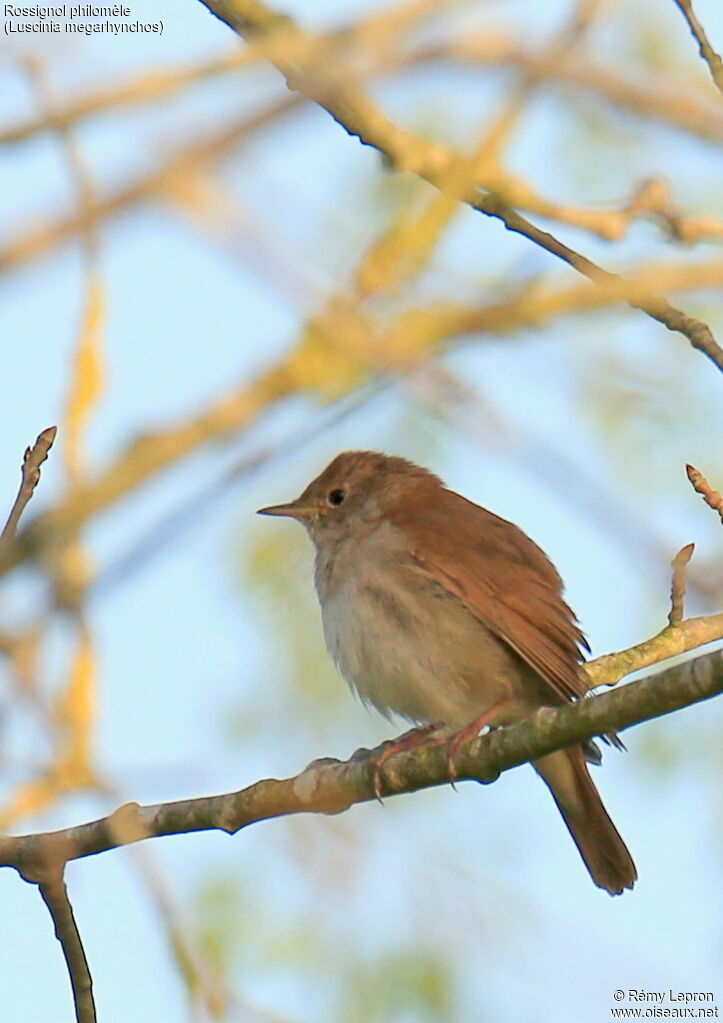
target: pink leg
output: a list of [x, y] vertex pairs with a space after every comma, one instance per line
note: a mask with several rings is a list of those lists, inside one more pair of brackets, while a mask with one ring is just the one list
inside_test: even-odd
[[457, 770], [454, 758], [462, 746], [476, 738], [482, 729], [493, 722], [498, 713], [508, 702], [507, 696], [495, 704], [482, 715], [454, 734], [449, 743], [447, 754], [447, 761], [450, 780], [453, 786], [457, 776]]
[[376, 798], [381, 804], [382, 769], [387, 760], [399, 753], [413, 749], [422, 744], [427, 737], [442, 725], [438, 723], [431, 723], [413, 728], [396, 739], [389, 742], [378, 756], [372, 758], [373, 774], [373, 785]]

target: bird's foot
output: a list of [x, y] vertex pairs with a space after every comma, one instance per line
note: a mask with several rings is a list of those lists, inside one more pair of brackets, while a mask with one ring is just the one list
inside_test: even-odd
[[381, 753], [371, 758], [371, 763], [373, 771], [373, 788], [376, 799], [383, 805], [381, 793], [383, 780], [382, 771], [385, 764], [389, 759], [399, 753], [411, 750], [422, 744], [427, 737], [442, 726], [438, 723], [431, 723], [413, 728], [403, 734], [396, 739], [384, 743]]
[[509, 700], [505, 697], [499, 701], [483, 714], [455, 733], [450, 740], [447, 751], [447, 764], [450, 783], [456, 792], [455, 782], [459, 776], [456, 764], [456, 758], [461, 748], [476, 738], [484, 727], [491, 725], [499, 712]]

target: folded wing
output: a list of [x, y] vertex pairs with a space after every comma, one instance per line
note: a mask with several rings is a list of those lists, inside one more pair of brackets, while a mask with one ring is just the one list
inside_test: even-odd
[[563, 584], [553, 565], [541, 549], [517, 527], [449, 490], [441, 489], [423, 514], [406, 515], [402, 510], [395, 516], [396, 522], [410, 541], [412, 557], [444, 588], [459, 599], [477, 619], [512, 648], [550, 687], [557, 696], [569, 701], [582, 696], [588, 689], [580, 666], [589, 647], [573, 613], [562, 597]]

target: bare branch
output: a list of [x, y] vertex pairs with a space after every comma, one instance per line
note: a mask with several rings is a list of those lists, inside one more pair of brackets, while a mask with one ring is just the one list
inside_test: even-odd
[[[32, 225], [9, 240], [0, 252], [0, 272], [8, 272], [45, 255], [101, 220], [112, 218], [143, 202], [162, 199], [189, 173], [197, 173], [225, 156], [243, 141], [247, 132], [258, 130], [274, 119], [283, 117], [299, 109], [303, 97], [291, 95], [254, 114], [240, 124], [224, 128], [220, 133], [200, 142], [194, 137], [186, 147], [180, 148], [148, 173], [142, 174], [89, 203], [84, 211], [66, 214], [37, 226]], [[476, 163], [476, 176], [480, 187], [495, 187], [509, 205], [548, 219], [584, 230], [609, 241], [621, 240], [635, 221], [644, 219], [660, 224], [669, 235], [687, 245], [703, 240], [720, 240], [723, 236], [723, 220], [710, 215], [686, 215], [674, 206], [666, 183], [659, 178], [643, 181], [622, 208], [606, 209], [568, 204], [546, 198], [524, 180], [507, 172], [498, 172], [494, 181], [482, 172], [479, 164], [473, 157], [469, 164]], [[416, 64], [429, 54], [411, 55], [405, 63]], [[541, 67], [539, 59], [529, 65], [533, 71]], [[523, 60], [515, 63], [525, 70], [529, 66]], [[675, 109], [666, 97], [665, 110]], [[441, 198], [451, 199], [444, 189]], [[723, 139], [723, 122], [719, 135]]]
[[[337, 330], [330, 334], [338, 376], [337, 389], [339, 396], [357, 388], [365, 378], [364, 368], [379, 371], [406, 372], [455, 339], [459, 340], [468, 335], [504, 334], [546, 322], [556, 315], [578, 313], [608, 307], [625, 300], [633, 288], [647, 289], [653, 281], [666, 289], [716, 288], [723, 285], [723, 260], [717, 259], [697, 264], [654, 263], [597, 286], [585, 281], [569, 285], [560, 280], [545, 288], [539, 280], [500, 302], [470, 307], [441, 301], [423, 308], [403, 311], [365, 351], [349, 349], [344, 332]], [[240, 383], [236, 389], [225, 393], [197, 413], [157, 432], [144, 434], [126, 446], [118, 457], [19, 533], [11, 549], [0, 549], [0, 577], [28, 558], [36, 558], [50, 538], [73, 533], [84, 521], [123, 498], [127, 493], [210, 441], [232, 436], [251, 425], [273, 405], [300, 390], [319, 391], [328, 380], [327, 372], [315, 378], [313, 368], [324, 364], [316, 357], [309, 359], [307, 354], [317, 352], [322, 340], [307, 329], [294, 349], [254, 380]], [[359, 359], [365, 353], [367, 361], [360, 366]]]
[[701, 495], [708, 506], [718, 513], [723, 523], [723, 495], [719, 492], [712, 489], [705, 476], [693, 466], [687, 463], [686, 470], [689, 479], [696, 492]]
[[198, 139], [198, 134], [186, 145], [173, 152], [148, 173], [142, 174], [106, 195], [94, 198], [82, 211], [73, 211], [48, 224], [44, 223], [23, 233], [0, 250], [0, 273], [5, 273], [39, 257], [55, 247], [87, 229], [89, 224], [116, 216], [131, 206], [162, 196], [169, 187], [189, 172], [195, 172], [229, 154], [250, 135], [299, 106], [298, 97], [285, 97], [280, 100], [224, 127], [219, 131]]
[[632, 673], [713, 642], [723, 639], [723, 612], [711, 615], [691, 618], [674, 625], [668, 625], [659, 633], [653, 637], [625, 650], [603, 655], [584, 665], [592, 687], [603, 685], [614, 686], [623, 678]]
[[[655, 120], [712, 142], [723, 142], [723, 117], [720, 110], [711, 104], [699, 89], [692, 89], [687, 81], [680, 76], [676, 78], [668, 65], [663, 73], [649, 73], [643, 78], [638, 68], [634, 78], [626, 78], [618, 66], [601, 65], [591, 54], [585, 54], [584, 60], [564, 58], [548, 71], [546, 81], [555, 88], [566, 87], [578, 94], [584, 92], [608, 103], [614, 108], [629, 112], [645, 120]], [[534, 70], [545, 60], [514, 33], [487, 32], [474, 35], [465, 34], [446, 42], [433, 44], [416, 55], [419, 62], [437, 59], [480, 65], [515, 67], [523, 71]]]
[[[556, 87], [565, 86], [594, 95], [616, 107], [645, 118], [655, 119], [710, 141], [721, 141], [723, 137], [723, 119], [700, 92], [681, 77], [675, 78], [669, 66], [663, 75], [648, 74], [641, 78], [640, 69], [633, 80], [621, 76], [619, 69], [599, 64], [587, 53], [583, 61], [563, 55], [551, 68], [545, 57], [528, 46], [525, 37], [515, 32], [488, 29], [482, 34], [463, 33], [447, 41], [435, 43], [394, 55], [398, 70], [438, 60], [451, 60], [491, 66], [511, 66], [534, 75], [544, 71], [546, 81]], [[272, 35], [243, 49], [221, 53], [195, 64], [186, 64], [160, 69], [75, 97], [64, 98], [44, 115], [3, 128], [0, 132], [0, 146], [22, 142], [42, 132], [68, 127], [86, 118], [163, 101], [181, 90], [215, 77], [234, 74], [272, 56], [279, 48], [279, 41]], [[363, 57], [375, 63], [382, 59], [387, 30], [379, 12], [319, 38], [327, 41], [329, 54], [336, 57], [336, 48], [346, 53], [350, 45], [366, 46]], [[287, 57], [292, 53], [289, 41], [283, 40], [283, 52]], [[423, 13], [421, 3], [416, 12], [420, 20]], [[308, 49], [292, 55], [306, 57]], [[369, 53], [369, 43], [374, 43], [375, 53]]]
[[[353, 805], [374, 800], [372, 756], [380, 751], [360, 750], [346, 762], [329, 759], [315, 761], [294, 778], [262, 780], [238, 792], [153, 805], [125, 804], [108, 817], [60, 831], [19, 836], [0, 836], [0, 866], [14, 867], [30, 883], [45, 875], [49, 863], [61, 864], [148, 838], [217, 829], [232, 834], [253, 823], [296, 813], [341, 813]], [[459, 779], [491, 782], [506, 770], [592, 736], [618, 731], [723, 693], [723, 651], [717, 651], [599, 696], [594, 696], [560, 708], [542, 708], [532, 718], [481, 737], [459, 753]], [[446, 750], [435, 745], [395, 755], [385, 767], [383, 795], [391, 796], [449, 783]]]
[[31, 498], [40, 478], [40, 467], [47, 458], [57, 433], [57, 427], [53, 426], [46, 429], [39, 434], [32, 448], [28, 447], [25, 452], [21, 469], [21, 485], [7, 521], [0, 536], [0, 551], [5, 547], [9, 547], [15, 536], [20, 518], [24, 510]]
[[719, 54], [714, 50], [709, 41], [702, 25], [695, 14], [690, 0], [673, 0], [684, 16], [692, 35], [698, 44], [700, 56], [708, 66], [713, 80], [719, 91], [723, 94], [723, 62]]
[[[550, 233], [538, 228], [494, 195], [489, 195], [472, 204], [477, 209], [501, 220], [507, 229], [520, 234], [564, 261], [594, 282], [613, 283], [619, 281], [624, 288], [625, 282], [617, 275], [605, 270], [587, 258], [566, 245]], [[723, 370], [723, 351], [717, 343], [709, 327], [701, 321], [684, 313], [671, 305], [664, 297], [654, 294], [636, 293], [631, 287], [627, 302], [634, 308], [639, 309], [671, 330], [682, 334], [687, 337], [693, 347], [705, 354], [719, 369]]]
[[696, 547], [692, 542], [681, 549], [672, 561], [673, 574], [671, 586], [671, 609], [668, 617], [669, 625], [674, 627], [682, 623], [684, 611], [684, 598], [686, 590], [685, 581], [686, 569]]
[[[282, 56], [273, 62], [285, 77], [289, 88], [310, 98], [326, 111], [350, 135], [381, 152], [394, 170], [411, 172], [476, 210], [501, 221], [507, 230], [520, 234], [595, 282], [609, 282], [618, 278], [547, 232], [538, 228], [515, 210], [507, 193], [504, 175], [496, 175], [498, 180], [480, 181], [474, 161], [461, 157], [446, 146], [428, 143], [393, 124], [359, 87], [344, 88], [337, 80], [328, 81], [323, 65], [318, 67], [311, 62], [288, 60]], [[663, 297], [654, 293], [629, 294], [628, 302], [668, 328], [686, 336], [693, 347], [705, 354], [719, 369], [723, 370], [723, 353], [707, 324], [675, 308]], [[291, 38], [307, 36], [286, 16], [282, 17], [258, 0], [199, 0], [218, 18], [243, 37], [257, 38], [278, 30], [282, 21]]]
[[263, 60], [273, 60], [279, 52], [292, 59], [308, 59], [312, 53], [318, 58], [323, 52], [325, 59], [335, 59], [338, 52], [345, 54], [357, 47], [371, 63], [385, 59], [383, 51], [397, 37], [409, 31], [445, 6], [452, 6], [461, 0], [411, 0], [389, 10], [381, 9], [354, 20], [344, 26], [312, 38], [290, 39], [281, 18], [278, 32], [265, 34], [264, 38], [240, 51], [236, 49], [196, 63], [154, 70], [80, 96], [61, 100], [37, 117], [0, 130], [0, 146], [22, 142], [44, 131], [65, 130], [81, 120], [123, 108], [141, 106], [166, 99], [183, 89], [203, 81], [251, 67]]
[[77, 1023], [96, 1023], [97, 1019], [92, 988], [92, 979], [77, 925], [69, 899], [62, 866], [48, 871], [44, 879], [38, 882], [39, 891], [52, 917], [56, 936], [61, 945], [66, 962], [71, 982]]

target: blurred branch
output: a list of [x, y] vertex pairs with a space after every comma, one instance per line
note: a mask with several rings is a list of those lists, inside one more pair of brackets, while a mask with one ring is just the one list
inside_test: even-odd
[[[52, 555], [46, 566], [56, 605], [70, 613], [74, 648], [70, 654], [65, 682], [47, 707], [36, 700], [41, 719], [49, 731], [52, 760], [36, 769], [34, 776], [20, 783], [0, 811], [0, 826], [7, 826], [25, 813], [48, 807], [67, 791], [79, 791], [91, 784], [92, 771], [90, 761], [96, 705], [97, 658], [85, 607], [90, 575], [88, 559], [78, 529], [70, 530], [52, 546]], [[62, 156], [70, 176], [80, 217], [84, 219], [82, 238], [85, 260], [85, 291], [81, 321], [78, 330], [63, 421], [63, 452], [67, 482], [71, 490], [81, 484], [85, 470], [84, 457], [85, 435], [89, 420], [103, 390], [102, 348], [105, 298], [99, 267], [99, 225], [85, 215], [95, 199], [94, 183], [83, 153], [70, 126], [59, 126], [56, 131]], [[52, 108], [52, 92], [44, 64], [37, 57], [24, 60], [42, 115]], [[36, 641], [39, 645], [53, 618], [46, 612], [38, 617]]]
[[[335, 80], [333, 89], [326, 79], [324, 68], [281, 58], [274, 63], [286, 78], [288, 87], [314, 100], [350, 135], [381, 152], [395, 171], [414, 173], [483, 214], [500, 220], [507, 230], [520, 234], [596, 282], [611, 282], [617, 278], [549, 233], [535, 226], [514, 209], [506, 192], [504, 179], [492, 182], [479, 182], [473, 161], [460, 157], [449, 148], [436, 143], [428, 143], [395, 126], [358, 87], [344, 88]], [[704, 353], [718, 368], [723, 370], [723, 350], [719, 347], [707, 325], [675, 308], [663, 297], [655, 293], [632, 293], [626, 298], [630, 305], [641, 310], [671, 330], [682, 333], [696, 349]], [[261, 34], [277, 26], [280, 16], [258, 0], [200, 0], [209, 10], [242, 36]], [[284, 22], [303, 38], [305, 33], [285, 17]]]
[[[0, 249], [0, 273], [6, 273], [49, 253], [92, 225], [120, 214], [140, 203], [164, 197], [164, 193], [173, 189], [184, 176], [195, 173], [229, 155], [247, 136], [298, 109], [303, 99], [297, 95], [278, 100], [200, 142], [194, 140], [187, 146], [181, 147], [157, 167], [103, 196], [97, 197], [80, 213], [76, 212], [22, 232]], [[509, 205], [594, 234], [608, 241], [622, 240], [634, 220], [646, 219], [661, 223], [672, 237], [686, 244], [723, 238], [723, 221], [713, 216], [686, 216], [672, 204], [668, 186], [662, 179], [651, 179], [642, 183], [623, 207], [609, 210], [578, 206], [552, 201], [538, 194], [532, 186], [521, 178], [479, 162], [479, 157], [458, 158], [444, 147], [434, 144], [438, 163], [440, 151], [446, 164], [461, 163], [455, 172], [462, 174], [466, 162], [468, 182], [476, 182], [475, 187], [492, 189]], [[420, 169], [419, 174], [442, 189], [445, 205], [455, 207], [460, 200], [459, 190], [442, 184], [443, 169], [435, 180]], [[545, 66], [540, 56], [530, 66], [529, 74], [542, 74]], [[469, 203], [475, 208], [496, 216], [483, 208], [480, 199]], [[435, 207], [430, 204], [428, 218], [433, 222]], [[415, 144], [424, 148], [433, 146], [418, 139]]]
[[[262, 44], [255, 42], [240, 55], [239, 65], [246, 63], [246, 54], [252, 52], [276, 61], [326, 60], [325, 77], [337, 81], [358, 77], [359, 73], [348, 68], [355, 46], [376, 44], [372, 66], [364, 72], [397, 70], [418, 63], [444, 57], [510, 63], [521, 68], [529, 82], [546, 80], [559, 74], [568, 56], [564, 32], [557, 44], [558, 58], [551, 61], [548, 50], [533, 55], [496, 36], [479, 41], [467, 38], [406, 54], [390, 55], [381, 43], [389, 44], [392, 28], [398, 31], [401, 23], [433, 5], [419, 2], [399, 11], [376, 16], [325, 37], [291, 36], [278, 24]], [[717, 217], [687, 217], [671, 205], [667, 184], [660, 180], [644, 182], [622, 209], [600, 210], [551, 201], [538, 194], [529, 183], [509, 173], [477, 167], [473, 174], [474, 158], [467, 176], [481, 186], [494, 191], [509, 205], [597, 234], [608, 240], [620, 240], [634, 220], [644, 218], [660, 221], [673, 237], [685, 243], [723, 237], [723, 223]], [[153, 197], [173, 183], [176, 176], [227, 154], [239, 141], [233, 127], [216, 138], [174, 154], [163, 166], [90, 205], [84, 217], [70, 216], [32, 230], [11, 241], [0, 254], [0, 271], [11, 269], [52, 249], [83, 229], [87, 222], [114, 216], [137, 203]], [[723, 139], [723, 119], [697, 103], [697, 97], [681, 95], [680, 89], [668, 95], [656, 85], [641, 86], [618, 81], [610, 71], [595, 71], [590, 87], [626, 108], [637, 108], [643, 116], [662, 117], [682, 127], [689, 126], [706, 137]], [[183, 82], [234, 66], [228, 55], [201, 65], [194, 71], [186, 69], [162, 73], [118, 90], [120, 96], [145, 96], [157, 76], [164, 92], [166, 80]], [[292, 97], [267, 111], [269, 120], [298, 107], [301, 98]], [[43, 121], [44, 128], [72, 125], [75, 117], [68, 114]], [[578, 73], [566, 72], [575, 86], [591, 72], [586, 67]], [[249, 131], [259, 127], [265, 122], [263, 111], [250, 118]], [[87, 107], [95, 110], [95, 100], [80, 101], [77, 116]], [[341, 56], [346, 60], [346, 74], [332, 69]], [[574, 40], [575, 26], [567, 34]]]
[[[108, 817], [59, 831], [18, 836], [0, 836], [0, 866], [14, 867], [27, 882], [36, 882], [52, 864], [60, 867], [67, 862], [153, 837], [217, 829], [232, 834], [253, 823], [295, 813], [340, 813], [357, 803], [374, 800], [373, 767], [369, 760], [379, 751], [359, 750], [349, 761], [316, 760], [297, 776], [283, 780], [266, 779], [238, 792], [146, 806], [128, 802]], [[459, 752], [459, 779], [491, 782], [506, 770], [591, 737], [613, 731], [619, 731], [723, 693], [723, 651], [716, 651], [600, 696], [593, 696], [560, 708], [541, 708], [533, 717], [515, 725], [492, 731]], [[385, 767], [383, 795], [407, 793], [449, 783], [446, 751], [437, 745], [395, 755]]]
[[[228, 1017], [229, 1010], [235, 999], [219, 969], [215, 968], [170, 890], [167, 879], [163, 871], [158, 868], [151, 848], [138, 846], [129, 849], [131, 863], [147, 891], [149, 898], [157, 913], [188, 997], [190, 1013], [194, 1020], [223, 1019]], [[94, 786], [99, 795], [117, 801], [119, 794], [116, 786], [96, 777]]]
[[723, 260], [715, 259], [697, 264], [653, 263], [632, 268], [623, 276], [617, 276], [602, 284], [578, 283], [571, 285], [553, 282], [551, 286], [540, 280], [524, 285], [509, 297], [490, 304], [470, 305], [441, 301], [402, 313], [388, 329], [385, 345], [389, 353], [416, 351], [418, 355], [441, 342], [480, 333], [507, 334], [526, 328], [540, 326], [555, 317], [588, 312], [617, 305], [639, 289], [644, 290], [652, 284], [670, 291], [721, 287], [723, 283]]
[[11, 240], [0, 252], [0, 274], [17, 268], [27, 262], [38, 258], [87, 229], [88, 225], [118, 215], [134, 205], [162, 195], [165, 189], [184, 175], [223, 158], [253, 133], [285, 115], [299, 105], [298, 97], [287, 97], [255, 112], [198, 141], [197, 136], [187, 146], [179, 148], [150, 172], [142, 175], [105, 196], [96, 197], [81, 211], [68, 214], [53, 222], [32, 229]]
[[236, 70], [260, 59], [259, 53], [249, 50], [225, 54], [192, 66], [152, 71], [128, 82], [123, 82], [80, 97], [74, 97], [56, 104], [33, 119], [0, 130], [0, 145], [16, 144], [48, 131], [66, 130], [82, 120], [129, 106], [137, 106], [164, 99], [185, 87], [205, 80], [214, 76]]
[[723, 62], [719, 54], [714, 50], [709, 41], [702, 25], [695, 14], [690, 0], [674, 0], [684, 17], [692, 35], [698, 44], [700, 56], [708, 66], [713, 80], [719, 91], [723, 94]]
[[[426, 364], [409, 376], [406, 391], [430, 413], [484, 450], [492, 450], [496, 459], [501, 459], [511, 468], [517, 462], [522, 472], [534, 474], [542, 482], [583, 510], [584, 514], [623, 541], [636, 565], [646, 562], [657, 583], [662, 564], [669, 562], [669, 541], [656, 532], [649, 516], [637, 515], [634, 509], [621, 500], [619, 491], [604, 484], [596, 470], [566, 455], [557, 437], [549, 441], [535, 423], [528, 427], [500, 407], [491, 396], [489, 390], [481, 391], [440, 363]], [[719, 572], [709, 564], [698, 560], [686, 577], [688, 585], [703, 603], [718, 606], [723, 595], [717, 581]]]
[[503, 147], [524, 114], [530, 100], [539, 86], [544, 82], [550, 72], [568, 55], [576, 50], [584, 40], [601, 10], [603, 0], [577, 0], [569, 16], [544, 49], [535, 65], [524, 69], [520, 80], [512, 91], [506, 96], [501, 109], [487, 130], [483, 153], [493, 167], [500, 170]]
[[[372, 291], [388, 293], [399, 288], [422, 270], [460, 208], [457, 197], [440, 190], [414, 218], [404, 213], [370, 248], [354, 276], [358, 298], [364, 298]], [[528, 71], [512, 95], [503, 102], [501, 108], [485, 131], [470, 158], [476, 174], [482, 178], [499, 171], [503, 147], [522, 115], [544, 74], [544, 70], [554, 65], [559, 57], [574, 48], [584, 36], [599, 9], [599, 0], [579, 0], [570, 16], [545, 49], [543, 66], [537, 72]]]
[[54, 104], [32, 119], [0, 130], [0, 145], [16, 144], [46, 131], [65, 130], [81, 120], [127, 107], [141, 106], [162, 100], [189, 86], [223, 75], [254, 66], [264, 61], [274, 61], [280, 53], [291, 59], [316, 59], [333, 60], [361, 56], [374, 63], [379, 60], [384, 47], [395, 41], [399, 34], [408, 31], [430, 14], [434, 14], [444, 7], [460, 4], [463, 0], [411, 0], [390, 9], [382, 9], [317, 37], [290, 37], [281, 18], [277, 28], [241, 51], [236, 50], [194, 64], [144, 73], [131, 80], [112, 85], [83, 96]]
[[329, 414], [317, 419], [306, 430], [295, 429], [277, 443], [240, 458], [187, 500], [153, 522], [132, 545], [118, 555], [93, 583], [94, 593], [110, 589], [139, 567], [147, 568], [149, 564], [182, 534], [190, 529], [198, 529], [205, 515], [209, 514], [217, 503], [235, 495], [234, 486], [243, 480], [247, 480], [269, 464], [289, 457], [357, 412], [381, 391], [381, 383], [357, 391], [351, 400], [336, 403]]
[[723, 220], [709, 215], [687, 216], [674, 206], [667, 182], [660, 178], [650, 178], [640, 183], [635, 189], [628, 202], [618, 208], [600, 210], [584, 208], [545, 200], [538, 196], [528, 196], [529, 188], [521, 179], [506, 175], [507, 198], [515, 204], [561, 223], [587, 230], [608, 241], [619, 241], [626, 236], [632, 224], [639, 220], [645, 220], [661, 225], [671, 238], [688, 245], [703, 241], [723, 241]]
[[0, 549], [0, 573], [5, 572], [29, 556], [38, 553], [45, 543], [57, 542], [91, 516], [114, 503], [121, 497], [206, 442], [227, 436], [246, 426], [274, 403], [295, 391], [297, 384], [292, 357], [262, 374], [254, 382], [242, 384], [236, 392], [224, 396], [195, 416], [173, 427], [140, 437], [128, 446], [118, 459], [90, 481], [85, 481], [52, 509], [40, 516], [18, 536], [16, 544], [6, 553]]
[[650, 264], [602, 286], [586, 284], [545, 287], [538, 282], [521, 289], [506, 300], [477, 307], [442, 303], [402, 313], [377, 336], [358, 310], [344, 319], [307, 327], [295, 349], [250, 383], [243, 382], [235, 392], [222, 396], [194, 416], [168, 428], [137, 438], [113, 461], [21, 531], [11, 549], [0, 551], [0, 576], [27, 559], [39, 556], [46, 548], [94, 514], [112, 505], [132, 490], [209, 441], [233, 435], [248, 426], [277, 403], [295, 393], [312, 392], [327, 397], [333, 380], [333, 396], [339, 397], [359, 387], [372, 372], [405, 372], [438, 351], [443, 342], [479, 333], [503, 334], [545, 322], [554, 315], [583, 312], [613, 305], [625, 298], [629, 289], [656, 281], [668, 290], [719, 287], [723, 281], [723, 259], [696, 264]]
[[77, 925], [69, 899], [63, 873], [63, 866], [51, 866], [44, 878], [37, 881], [40, 893], [52, 917], [56, 936], [61, 945], [67, 966], [72, 988], [77, 1023], [96, 1023], [96, 1014], [92, 988], [92, 979]]
[[21, 484], [11, 511], [0, 536], [0, 555], [9, 549], [14, 541], [19, 521], [25, 508], [29, 502], [39, 481], [41, 473], [40, 467], [47, 458], [57, 433], [57, 427], [51, 426], [40, 433], [32, 448], [28, 447], [25, 452], [21, 469]]
[[[297, 96], [290, 96], [276, 102], [207, 138], [180, 148], [150, 172], [141, 175], [106, 195], [97, 197], [80, 213], [67, 214], [49, 223], [23, 231], [0, 249], [0, 274], [14, 270], [49, 253], [92, 225], [124, 213], [138, 204], [164, 197], [164, 193], [175, 188], [180, 180], [226, 157], [250, 135], [298, 109], [302, 100]], [[621, 240], [635, 220], [646, 219], [661, 223], [672, 237], [686, 244], [707, 240], [723, 239], [723, 221], [710, 215], [686, 216], [672, 204], [667, 184], [660, 179], [650, 179], [641, 183], [622, 208], [604, 210], [554, 202], [543, 197], [521, 178], [497, 170], [488, 174], [488, 185], [504, 195], [506, 202], [558, 222], [585, 230], [609, 241]], [[446, 205], [458, 206], [459, 195], [440, 186]], [[484, 212], [478, 201], [469, 203]], [[466, 162], [474, 166], [475, 158], [469, 157]], [[430, 218], [435, 209], [430, 203]]]
[[[582, 62], [570, 54], [561, 54], [553, 66], [514, 32], [498, 30], [477, 35], [467, 33], [396, 55], [396, 63], [380, 61], [379, 43], [391, 36], [383, 21], [395, 12], [382, 12], [320, 37], [327, 44], [327, 58], [362, 58], [393, 71], [441, 60], [517, 68], [527, 74], [538, 75], [544, 70], [545, 81], [558, 88], [565, 85], [591, 94], [620, 109], [648, 119], [654, 119], [713, 142], [723, 142], [723, 115], [708, 102], [706, 96], [685, 80], [672, 80], [669, 68], [664, 78], [648, 73], [633, 80], [623, 77], [617, 68], [601, 65], [587, 55]], [[285, 55], [308, 56], [308, 36], [299, 52], [292, 48], [300, 42], [273, 34], [251, 43], [243, 50], [237, 49], [191, 65], [156, 70], [94, 92], [58, 102], [40, 116], [0, 130], [0, 145], [16, 144], [43, 132], [67, 128], [87, 118], [121, 109], [161, 101], [188, 87], [222, 75], [231, 74], [275, 57], [282, 48]], [[400, 20], [406, 13], [406, 24], [386, 23], [396, 31], [413, 26], [413, 20], [442, 7], [442, 0], [429, 0], [396, 9]]]
[[[546, 81], [557, 88], [564, 86], [578, 92], [588, 93], [607, 102], [614, 108], [669, 125], [712, 142], [723, 143], [723, 113], [709, 102], [707, 97], [683, 80], [672, 81], [670, 69], [663, 75], [638, 76], [634, 79], [625, 78], [618, 69], [599, 64], [596, 59], [586, 54], [584, 62], [565, 54], [552, 68], [546, 68]], [[511, 66], [524, 71], [536, 71], [545, 59], [511, 33], [492, 33], [465, 35], [418, 51], [417, 59], [423, 61], [436, 59], [504, 67]]]

